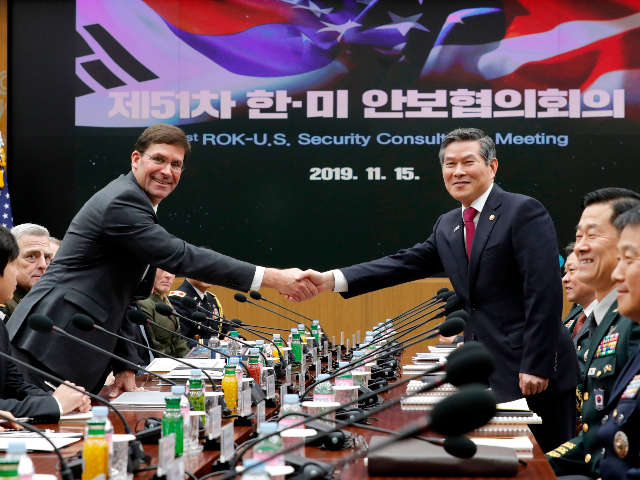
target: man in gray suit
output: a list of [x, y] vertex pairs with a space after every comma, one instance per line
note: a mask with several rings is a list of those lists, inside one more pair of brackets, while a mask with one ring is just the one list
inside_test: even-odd
[[[76, 215], [68, 229], [54, 261], [36, 285], [15, 310], [7, 326], [16, 357], [95, 392], [100, 390], [106, 377], [113, 367], [116, 379], [112, 396], [135, 388], [133, 369], [59, 335], [38, 333], [28, 328], [27, 319], [31, 314], [42, 314], [50, 317], [58, 328], [132, 361], [138, 358], [133, 346], [103, 334], [82, 332], [71, 324], [72, 315], [79, 313], [88, 315], [106, 330], [133, 338], [133, 326], [124, 315], [133, 296], [150, 296], [156, 267], [175, 274], [242, 291], [270, 287], [301, 300], [317, 295], [317, 288], [309, 280], [296, 281], [297, 269], [279, 270], [254, 266], [210, 250], [198, 248], [170, 234], [158, 224], [157, 205], [172, 192], [178, 184], [190, 146], [184, 132], [175, 126], [156, 124], [145, 130], [136, 143], [131, 158], [133, 171], [114, 180], [91, 198]], [[25, 371], [32, 383], [42, 385], [42, 378]]]

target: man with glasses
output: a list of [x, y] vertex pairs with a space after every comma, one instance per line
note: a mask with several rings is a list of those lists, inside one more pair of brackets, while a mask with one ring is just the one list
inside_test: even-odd
[[[306, 279], [295, 280], [298, 269], [280, 270], [255, 266], [206, 249], [198, 248], [170, 234], [158, 224], [157, 207], [177, 187], [191, 149], [185, 133], [175, 126], [156, 124], [145, 130], [135, 144], [131, 159], [132, 171], [114, 180], [91, 198], [74, 218], [53, 263], [46, 273], [16, 309], [7, 326], [16, 357], [95, 392], [100, 390], [107, 375], [113, 369], [116, 381], [111, 396], [135, 389], [134, 372], [131, 366], [112, 361], [108, 357], [61, 336], [35, 332], [28, 327], [27, 320], [33, 313], [49, 316], [57, 327], [109, 351], [135, 362], [137, 356], [133, 345], [93, 332], [81, 332], [71, 325], [71, 318], [78, 313], [89, 315], [98, 324], [110, 331], [133, 339], [135, 326], [124, 317], [132, 298], [149, 297], [157, 268], [179, 275], [242, 291], [270, 287], [300, 300], [310, 298], [318, 293], [316, 287]], [[33, 384], [42, 385], [43, 378], [24, 371]]]

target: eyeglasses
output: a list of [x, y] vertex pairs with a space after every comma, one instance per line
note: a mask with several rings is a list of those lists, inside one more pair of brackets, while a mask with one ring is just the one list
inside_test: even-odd
[[[163, 168], [170, 162], [161, 156], [152, 156], [148, 154], [144, 153], [142, 154], [146, 156], [157, 165], [162, 168]], [[171, 171], [176, 173], [180, 173], [184, 171], [185, 167], [183, 162], [171, 162], [170, 167]]]

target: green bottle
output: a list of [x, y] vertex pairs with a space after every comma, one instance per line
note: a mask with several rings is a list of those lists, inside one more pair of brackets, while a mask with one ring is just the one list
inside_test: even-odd
[[313, 324], [311, 327], [312, 336], [313, 336], [315, 340], [315, 344], [318, 349], [320, 344], [319, 339], [318, 326], [317, 324]]
[[181, 396], [170, 396], [165, 398], [166, 408], [162, 420], [162, 431], [163, 437], [173, 433], [176, 435], [175, 444], [175, 455], [180, 457], [183, 453], [184, 421], [180, 409]]
[[19, 478], [18, 474], [19, 458], [12, 455], [8, 455], [4, 457], [0, 457], [0, 477], [3, 480], [18, 480]]
[[296, 361], [301, 363], [302, 359], [302, 347], [299, 335], [295, 329], [292, 329], [292, 335], [291, 348], [293, 352]]
[[191, 403], [193, 411], [205, 411], [205, 397], [203, 391], [202, 374], [202, 370], [198, 369], [191, 369], [191, 376], [189, 379], [189, 391], [188, 398]]

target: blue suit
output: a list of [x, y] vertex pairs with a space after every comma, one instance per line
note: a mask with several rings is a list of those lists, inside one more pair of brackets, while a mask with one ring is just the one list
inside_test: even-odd
[[[575, 411], [574, 390], [580, 379], [580, 373], [571, 336], [562, 323], [562, 287], [559, 273], [557, 240], [552, 220], [546, 210], [537, 200], [521, 195], [505, 192], [495, 184], [480, 215], [468, 261], [464, 240], [464, 224], [460, 207], [443, 215], [435, 223], [432, 235], [423, 243], [381, 259], [341, 269], [348, 282], [348, 292], [342, 295], [347, 298], [430, 276], [445, 271], [458, 295], [464, 302], [469, 318], [464, 334], [465, 341], [482, 341], [494, 355], [495, 369], [490, 378], [490, 384], [500, 402], [515, 400], [523, 396], [519, 386], [519, 372], [549, 378], [548, 389], [527, 399], [532, 409], [536, 409], [533, 404], [541, 402], [550, 403], [550, 398], [563, 393], [573, 410], [573, 427], [560, 437], [572, 438], [575, 430]], [[550, 428], [555, 419], [548, 419], [546, 423]]]

